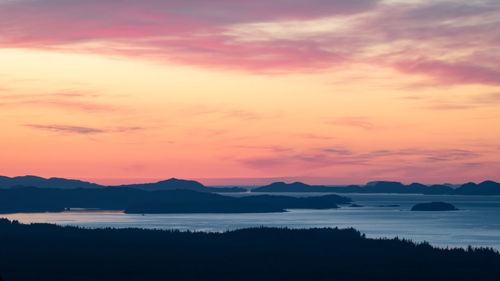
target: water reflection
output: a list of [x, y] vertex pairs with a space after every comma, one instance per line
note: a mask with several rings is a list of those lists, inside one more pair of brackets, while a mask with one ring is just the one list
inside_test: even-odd
[[[415, 241], [427, 241], [434, 245], [445, 246], [485, 246], [500, 249], [500, 196], [448, 196], [394, 195], [368, 195], [350, 194], [357, 204], [363, 207], [352, 207], [344, 206], [340, 209], [324, 210], [290, 210], [286, 213], [248, 214], [148, 214], [144, 215], [110, 211], [82, 210], [58, 213], [14, 214], [1, 216], [25, 223], [54, 223], [64, 225], [74, 225], [93, 228], [102, 227], [125, 228], [129, 227], [205, 231], [222, 231], [255, 226], [273, 226], [297, 228], [326, 227], [353, 227], [364, 233], [369, 237], [402, 237], [411, 239]], [[452, 212], [414, 212], [408, 211], [415, 202], [445, 201], [453, 204], [461, 210]], [[400, 206], [380, 207], [382, 205], [398, 205]]]

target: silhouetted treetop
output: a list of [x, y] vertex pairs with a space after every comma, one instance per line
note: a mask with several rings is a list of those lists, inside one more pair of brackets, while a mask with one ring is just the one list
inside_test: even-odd
[[319, 228], [315, 229], [253, 228], [217, 233], [130, 229], [86, 229], [74, 227], [64, 227], [48, 224], [35, 224], [27, 225], [0, 219], [0, 272], [6, 281], [15, 280], [65, 281], [164, 280], [204, 281], [213, 280], [229, 281], [252, 280], [401, 280], [497, 280], [500, 273], [500, 255], [493, 250], [484, 248], [454, 249], [433, 248], [429, 243], [416, 244], [408, 240], [392, 239], [368, 239], [355, 229]]

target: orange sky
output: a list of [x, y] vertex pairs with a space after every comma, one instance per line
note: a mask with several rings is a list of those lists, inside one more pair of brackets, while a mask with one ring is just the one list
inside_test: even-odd
[[363, 183], [372, 180], [393, 180], [430, 183], [500, 180], [500, 4], [496, 1], [470, 3], [459, 1], [293, 1], [218, 1], [180, 3], [161, 1], [0, 0], [0, 175], [12, 176], [30, 174], [85, 179], [105, 183], [119, 183], [175, 177], [201, 180], [208, 184], [260, 184], [276, 178], [326, 184]]

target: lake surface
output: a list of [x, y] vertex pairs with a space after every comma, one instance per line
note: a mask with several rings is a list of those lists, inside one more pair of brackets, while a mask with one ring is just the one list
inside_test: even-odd
[[[205, 231], [220, 231], [259, 226], [274, 226], [295, 228], [334, 227], [344, 228], [353, 227], [370, 237], [395, 237], [406, 238], [416, 241], [427, 241], [436, 246], [464, 247], [469, 245], [491, 247], [500, 250], [500, 196], [419, 195], [395, 194], [344, 194], [363, 207], [351, 207], [345, 205], [338, 209], [320, 210], [291, 210], [285, 213], [231, 214], [149, 214], [145, 215], [103, 211], [74, 211], [58, 213], [12, 214], [0, 216], [26, 223], [53, 223], [63, 225], [72, 225], [93, 228], [109, 227], [120, 228], [134, 227], [139, 228], [171, 229]], [[448, 212], [413, 212], [409, 210], [415, 203], [441, 201], [453, 204], [461, 210]], [[288, 194], [287, 195], [301, 196], [322, 195], [320, 194]], [[400, 205], [397, 207], [380, 207], [383, 205]], [[244, 196], [249, 194], [233, 194], [233, 196]]]

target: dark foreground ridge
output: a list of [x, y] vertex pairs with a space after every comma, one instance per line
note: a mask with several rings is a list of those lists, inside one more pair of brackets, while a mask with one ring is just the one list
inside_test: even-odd
[[139, 189], [120, 187], [88, 189], [53, 189], [29, 187], [18, 187], [20, 188], [0, 189], [0, 213], [41, 212], [59, 212], [73, 208], [81, 208], [111, 210], [124, 210], [128, 213], [240, 213], [263, 212], [282, 212], [286, 209], [321, 209], [338, 208], [337, 204], [343, 204], [351, 202], [349, 198], [336, 195], [329, 195], [314, 197], [300, 198], [285, 196], [273, 196], [265, 195], [261, 196], [235, 197], [224, 196], [219, 194], [186, 190], [176, 190], [146, 191]]
[[383, 181], [371, 182], [363, 186], [356, 185], [342, 186], [309, 185], [299, 182], [292, 183], [288, 184], [283, 182], [276, 182], [268, 185], [253, 189], [252, 192], [321, 192], [344, 193], [392, 193], [415, 194], [438, 194], [461, 195], [500, 195], [500, 183], [492, 181], [485, 181], [479, 184], [471, 183], [464, 184], [455, 188], [448, 185], [425, 185], [418, 183], [413, 183], [409, 185], [405, 185], [399, 182]]
[[367, 239], [354, 229], [319, 229], [297, 230], [270, 228], [255, 228], [219, 233], [209, 233], [129, 229], [85, 229], [44, 224], [26, 225], [0, 218], [0, 275], [6, 281], [41, 280], [60, 281], [169, 280], [222, 280], [234, 281], [243, 280], [446, 280], [498, 280], [500, 255], [490, 249], [436, 249], [427, 244], [415, 244], [409, 241], [396, 239], [386, 240]]
[[459, 210], [453, 205], [448, 203], [442, 202], [432, 202], [428, 203], [422, 203], [414, 205], [411, 209], [411, 211], [454, 211]]

